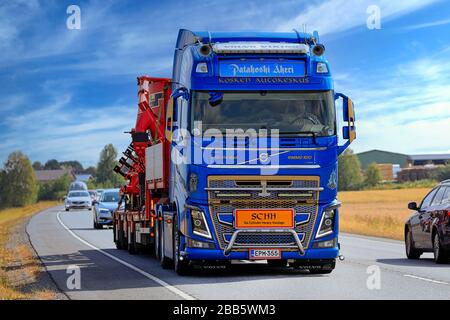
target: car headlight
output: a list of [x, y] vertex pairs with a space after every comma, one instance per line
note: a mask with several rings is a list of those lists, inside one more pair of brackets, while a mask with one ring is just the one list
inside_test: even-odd
[[322, 216], [316, 238], [318, 238], [331, 234], [333, 231], [334, 225], [335, 209], [325, 209]]
[[212, 237], [207, 223], [203, 211], [192, 209], [191, 212], [191, 219], [192, 223], [193, 233], [197, 235], [212, 239]]

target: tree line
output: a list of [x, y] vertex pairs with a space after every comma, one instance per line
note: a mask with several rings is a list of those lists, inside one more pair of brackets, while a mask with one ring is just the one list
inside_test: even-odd
[[[338, 159], [338, 178], [339, 190], [345, 191], [346, 190], [359, 190], [367, 188], [372, 188], [378, 185], [382, 180], [382, 176], [378, 165], [374, 162], [368, 165], [368, 166], [364, 172], [361, 168], [361, 164], [358, 157], [351, 149], [347, 149]], [[442, 181], [450, 178], [450, 164], [433, 170], [427, 170], [428, 174], [423, 176], [423, 179], [428, 179]]]
[[36, 175], [35, 170], [43, 170], [70, 169], [77, 174], [85, 173], [93, 175], [87, 184], [89, 188], [102, 188], [119, 187], [124, 181], [122, 177], [113, 172], [113, 168], [117, 163], [118, 152], [112, 144], [107, 144], [100, 153], [98, 162], [96, 167], [88, 167], [85, 170], [79, 161], [67, 161], [59, 162], [55, 159], [52, 159], [43, 164], [37, 161], [32, 164], [30, 160], [25, 154], [20, 151], [11, 152], [0, 171], [0, 208], [24, 206], [42, 200], [60, 200], [66, 194], [73, 179], [68, 173], [55, 180], [43, 182], [38, 182]]

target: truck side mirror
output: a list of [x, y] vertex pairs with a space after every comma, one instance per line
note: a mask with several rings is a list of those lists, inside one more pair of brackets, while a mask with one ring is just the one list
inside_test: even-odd
[[181, 97], [185, 100], [189, 100], [190, 96], [189, 94], [189, 90], [185, 87], [179, 87], [181, 88], [177, 88], [171, 95], [171, 98], [176, 99], [180, 97]]
[[336, 93], [335, 96], [335, 100], [342, 96], [343, 100], [343, 119], [347, 124], [348, 125], [343, 127], [343, 138], [349, 141], [349, 143], [354, 142], [352, 141], [356, 139], [356, 135], [355, 116], [354, 107], [353, 103], [351, 99], [345, 95], [341, 93]]

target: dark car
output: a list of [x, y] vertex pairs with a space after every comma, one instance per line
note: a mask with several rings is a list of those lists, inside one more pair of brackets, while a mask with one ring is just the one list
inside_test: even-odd
[[427, 194], [419, 206], [414, 202], [408, 203], [408, 208], [415, 211], [413, 215], [407, 220], [405, 227], [405, 236], [406, 254], [409, 259], [419, 259], [423, 252], [433, 252], [435, 262], [440, 263], [445, 263], [449, 261], [450, 255], [450, 179], [442, 182]]
[[95, 229], [102, 229], [106, 225], [112, 226], [112, 217], [113, 211], [117, 208], [119, 200], [119, 189], [105, 189], [99, 198], [98, 201], [94, 201], [93, 206], [93, 224]]

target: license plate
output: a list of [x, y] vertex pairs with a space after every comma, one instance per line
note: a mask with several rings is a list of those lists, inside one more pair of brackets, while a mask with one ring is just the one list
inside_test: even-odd
[[258, 260], [277, 259], [281, 259], [281, 250], [279, 249], [249, 249], [249, 259], [252, 260]]
[[235, 228], [294, 228], [294, 213], [292, 209], [266, 209], [262, 210], [246, 209], [236, 209], [235, 214]]

